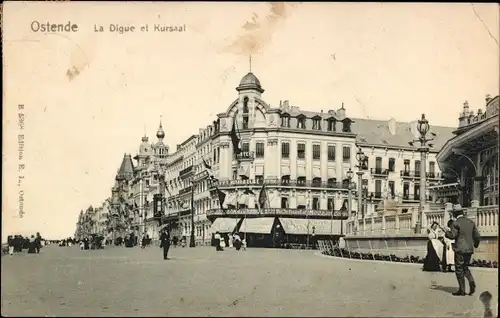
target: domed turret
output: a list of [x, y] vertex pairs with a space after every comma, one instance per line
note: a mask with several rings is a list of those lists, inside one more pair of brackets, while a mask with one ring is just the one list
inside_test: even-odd
[[248, 90], [256, 90], [261, 93], [263, 93], [265, 89], [262, 89], [261, 84], [258, 78], [251, 72], [249, 72], [242, 78], [239, 85], [236, 89], [237, 91]]
[[147, 136], [143, 136], [142, 138], [142, 142], [139, 149], [139, 156], [148, 156], [152, 153], [151, 148], [151, 146], [148, 141], [148, 137]]
[[165, 136], [165, 134], [162, 127], [162, 124], [161, 121], [156, 135], [159, 140], [162, 140]]
[[160, 120], [160, 124], [156, 135], [158, 139], [158, 141], [154, 144], [153, 149], [154, 147], [154, 153], [158, 158], [163, 159], [168, 155], [169, 148], [168, 146], [164, 144], [163, 139], [165, 137], [165, 133], [162, 127], [162, 124]]

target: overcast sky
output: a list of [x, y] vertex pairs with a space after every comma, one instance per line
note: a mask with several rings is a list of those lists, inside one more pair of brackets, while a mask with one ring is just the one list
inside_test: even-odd
[[[4, 108], [3, 239], [7, 234], [41, 232], [43, 236], [56, 238], [73, 235], [78, 212], [90, 205], [98, 206], [108, 195], [124, 153], [135, 154], [145, 131], [153, 141], [161, 117], [166, 135], [165, 142], [172, 148], [214, 120], [216, 114], [225, 111], [237, 96], [235, 88], [249, 69], [248, 55], [252, 52], [252, 71], [257, 75], [266, 91], [262, 97], [275, 108], [282, 99], [311, 111], [338, 109], [343, 101], [349, 117], [412, 121], [426, 113], [431, 125], [455, 126], [464, 100], [468, 100], [473, 110], [483, 107], [485, 94], [497, 95], [499, 84], [499, 9], [495, 4], [385, 4], [299, 3], [291, 5], [260, 3], [132, 3], [6, 2], [4, 6]], [[20, 102], [25, 105], [25, 180], [21, 187], [17, 187], [17, 133], [17, 106]], [[54, 34], [33, 33], [30, 25], [34, 21], [79, 24], [78, 32]], [[186, 32], [173, 34], [153, 32], [154, 23], [186, 25]], [[109, 32], [109, 24], [136, 25], [135, 33], [121, 34]], [[18, 217], [18, 192], [24, 191], [24, 219]], [[94, 25], [103, 25], [106, 32], [94, 33]], [[140, 32], [140, 26], [149, 24], [149, 32]]]

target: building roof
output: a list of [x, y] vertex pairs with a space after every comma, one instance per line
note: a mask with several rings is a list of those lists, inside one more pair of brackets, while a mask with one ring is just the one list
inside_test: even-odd
[[254, 89], [262, 93], [265, 91], [261, 88], [261, 84], [258, 78], [251, 72], [249, 72], [242, 78], [238, 87], [237, 86], [237, 90], [252, 89]]
[[125, 154], [123, 158], [122, 162], [117, 174], [117, 178], [122, 178], [128, 180], [132, 179], [134, 170], [132, 159], [130, 155]]
[[[410, 148], [409, 142], [414, 140], [418, 134], [416, 130], [416, 122], [411, 123], [397, 122], [394, 120], [376, 120], [353, 118], [354, 122], [352, 125], [352, 133], [357, 134], [356, 141], [362, 144], [399, 147]], [[453, 133], [454, 128], [450, 127], [434, 126], [431, 125], [429, 133], [435, 133], [436, 137], [428, 134], [429, 138], [435, 138], [431, 143], [435, 146], [430, 148], [438, 152], [448, 140], [454, 136]]]
[[253, 85], [261, 86], [259, 79], [251, 72], [249, 72], [241, 79], [240, 84], [241, 85], [250, 85], [255, 84]]

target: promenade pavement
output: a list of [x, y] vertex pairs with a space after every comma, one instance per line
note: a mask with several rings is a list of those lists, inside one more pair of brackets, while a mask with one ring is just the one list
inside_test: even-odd
[[164, 261], [159, 247], [150, 247], [144, 250], [137, 248], [109, 247], [105, 250], [81, 251], [76, 247], [47, 246], [38, 255], [26, 254], [2, 257], [1, 310], [3, 316], [243, 316], [338, 316], [349, 317], [360, 316], [483, 317], [483, 307], [477, 296], [485, 289], [493, 293], [494, 313], [497, 309], [498, 287], [496, 270], [472, 269], [479, 289], [475, 296], [455, 297], [451, 295], [457, 284], [453, 273], [422, 273], [420, 266], [382, 262], [355, 261], [316, 255], [311, 251], [264, 249], [250, 249], [238, 252], [233, 249], [217, 252], [211, 247], [171, 248], [171, 260]]

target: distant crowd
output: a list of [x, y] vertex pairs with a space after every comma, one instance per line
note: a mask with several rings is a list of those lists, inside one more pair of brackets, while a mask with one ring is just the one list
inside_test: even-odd
[[22, 250], [27, 250], [27, 253], [34, 254], [39, 253], [44, 243], [44, 241], [39, 233], [37, 231], [36, 235], [31, 235], [31, 237], [24, 237], [21, 235], [13, 235], [8, 236], [7, 240], [8, 246], [8, 255], [12, 255], [15, 253], [20, 253], [24, 251]]

